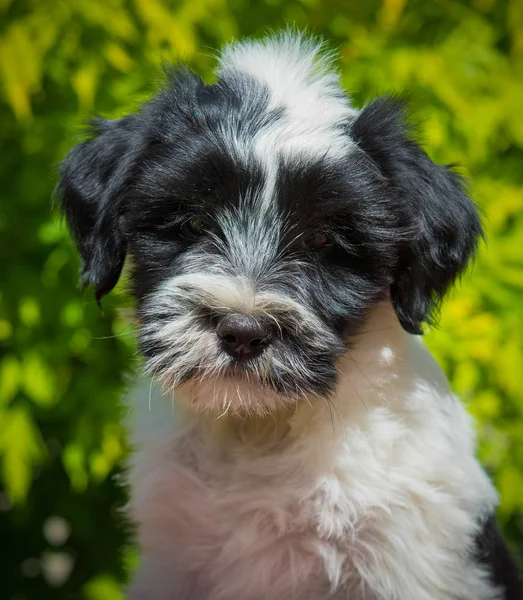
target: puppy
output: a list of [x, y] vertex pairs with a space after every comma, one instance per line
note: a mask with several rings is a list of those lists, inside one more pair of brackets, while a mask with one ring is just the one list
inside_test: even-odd
[[128, 595], [134, 600], [518, 600], [523, 597], [514, 564], [495, 526], [496, 491], [474, 456], [474, 433], [469, 417], [419, 339], [424, 323], [429, 323], [442, 298], [472, 257], [482, 230], [476, 206], [467, 196], [461, 179], [447, 167], [435, 165], [411, 137], [401, 102], [382, 97], [360, 111], [352, 107], [318, 42], [296, 34], [288, 33], [226, 46], [219, 61], [216, 83], [208, 85], [183, 66], [173, 69], [164, 88], [137, 113], [114, 121], [96, 120], [91, 138], [75, 147], [62, 164], [59, 188], [64, 212], [83, 259], [82, 281], [94, 288], [98, 301], [117, 284], [127, 253], [132, 259], [130, 279], [137, 306], [139, 341], [152, 386], [133, 410], [135, 451], [130, 466], [132, 516], [137, 525], [142, 561]]

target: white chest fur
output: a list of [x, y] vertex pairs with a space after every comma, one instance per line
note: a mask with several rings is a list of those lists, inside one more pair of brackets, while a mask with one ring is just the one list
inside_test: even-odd
[[340, 363], [340, 384], [333, 402], [302, 403], [294, 413], [269, 419], [233, 423], [226, 418], [212, 420], [179, 413], [173, 415], [168, 401], [154, 396], [133, 411], [138, 427], [133, 428], [136, 447], [131, 466], [132, 516], [137, 521], [143, 560], [129, 596], [134, 600], [444, 600], [493, 600], [498, 597], [481, 568], [469, 557], [479, 515], [491, 511], [497, 499], [491, 485], [474, 457], [474, 438], [468, 417], [459, 402], [451, 395], [441, 372], [418, 340], [402, 332], [389, 306], [383, 305], [371, 316], [355, 348]]

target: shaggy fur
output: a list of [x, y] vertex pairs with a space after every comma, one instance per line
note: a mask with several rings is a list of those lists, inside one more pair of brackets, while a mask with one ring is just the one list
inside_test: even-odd
[[[117, 283], [127, 253], [132, 256], [131, 284], [137, 304], [139, 342], [150, 378], [131, 406], [131, 513], [137, 525], [142, 561], [129, 594], [133, 600], [496, 600], [520, 598], [518, 575], [493, 523], [497, 494], [474, 456], [474, 431], [461, 404], [450, 393], [446, 380], [417, 337], [473, 254], [482, 231], [477, 211], [457, 174], [432, 162], [410, 135], [400, 102], [383, 97], [359, 112], [351, 106], [317, 41], [288, 33], [258, 41], [235, 44], [222, 51], [215, 84], [207, 85], [185, 68], [172, 69], [166, 87], [137, 113], [116, 121], [97, 120], [92, 137], [73, 149], [62, 165], [60, 188], [63, 209], [83, 259], [82, 278], [101, 297]], [[243, 326], [223, 332], [225, 319]]]

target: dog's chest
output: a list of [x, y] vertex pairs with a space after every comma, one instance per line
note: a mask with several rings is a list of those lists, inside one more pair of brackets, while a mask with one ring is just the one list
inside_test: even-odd
[[431, 454], [431, 461], [400, 427], [392, 442], [384, 447], [382, 431], [380, 449], [365, 437], [351, 437], [350, 446], [335, 441], [311, 444], [307, 437], [290, 452], [278, 450], [251, 461], [247, 456], [213, 456], [210, 445], [192, 440], [190, 449], [166, 441], [147, 444], [147, 451], [133, 470], [132, 513], [137, 525], [144, 561], [133, 588], [132, 600], [376, 600], [441, 600], [450, 598], [492, 600], [497, 597], [488, 584], [484, 573], [467, 558], [467, 545], [474, 528], [475, 499], [490, 492], [490, 486], [474, 460], [462, 467]]
[[[357, 528], [359, 540], [371, 526], [354, 517], [354, 523], [349, 519], [343, 504], [328, 497], [328, 491], [320, 485], [314, 492], [282, 483], [275, 485], [253, 479], [250, 484], [238, 486], [231, 482], [229, 486], [221, 488], [204, 481], [181, 465], [173, 466], [169, 480], [150, 488], [150, 493], [142, 505], [146, 513], [136, 514], [140, 509], [135, 500], [135, 515], [142, 525], [141, 544], [146, 547], [152, 546], [164, 548], [162, 553], [171, 563], [172, 572], [179, 580], [181, 589], [192, 590], [184, 597], [178, 590], [179, 598], [211, 598], [215, 600], [261, 600], [267, 598], [311, 600], [325, 600], [336, 597], [332, 592], [342, 584], [344, 588], [366, 587], [355, 569], [351, 556], [355, 546], [354, 532]], [[374, 598], [367, 589], [366, 599]]]
[[[263, 600], [267, 598], [310, 600], [328, 600], [342, 598], [373, 600], [376, 596], [369, 576], [376, 568], [393, 569], [392, 560], [402, 561], [402, 556], [389, 543], [387, 536], [396, 536], [399, 524], [407, 511], [389, 504], [394, 473], [387, 473], [385, 465], [363, 460], [367, 447], [358, 449], [358, 458], [348, 459], [342, 447], [325, 441], [330, 467], [327, 473], [320, 444], [315, 447], [307, 441], [286, 452], [279, 450], [262, 458], [212, 456], [204, 441], [200, 447], [193, 439], [190, 449], [172, 446], [155, 451], [148, 445], [149, 459], [134, 477], [133, 515], [139, 526], [141, 545], [147, 556], [154, 550], [154, 560], [165, 562], [172, 578], [168, 584], [178, 586], [167, 599], [208, 600]], [[405, 530], [402, 538], [406, 548], [413, 545], [408, 539], [409, 531]]]

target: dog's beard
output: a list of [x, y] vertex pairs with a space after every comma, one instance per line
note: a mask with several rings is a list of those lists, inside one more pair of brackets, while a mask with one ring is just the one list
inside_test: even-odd
[[[332, 392], [336, 379], [335, 361], [344, 350], [344, 346], [336, 335], [328, 330], [310, 309], [287, 296], [271, 292], [254, 293], [245, 279], [200, 274], [172, 278], [151, 295], [140, 311], [140, 342], [142, 351], [146, 358], [146, 371], [162, 385], [165, 393], [172, 393], [195, 409], [221, 414], [268, 414], [280, 408], [287, 408], [301, 401], [310, 401], [315, 396], [325, 396]], [[239, 361], [225, 353], [212, 325], [213, 317], [228, 311], [262, 315], [273, 323], [276, 334], [272, 344], [259, 356]]]
[[[177, 388], [176, 397], [190, 407], [198, 410], [210, 412], [218, 417], [224, 417], [228, 415], [241, 417], [254, 415], [261, 416], [268, 416], [282, 409], [294, 407], [299, 400], [296, 396], [285, 395], [268, 388], [253, 378], [249, 379], [217, 376], [200, 379], [191, 379]], [[310, 401], [305, 393], [301, 400]]]

